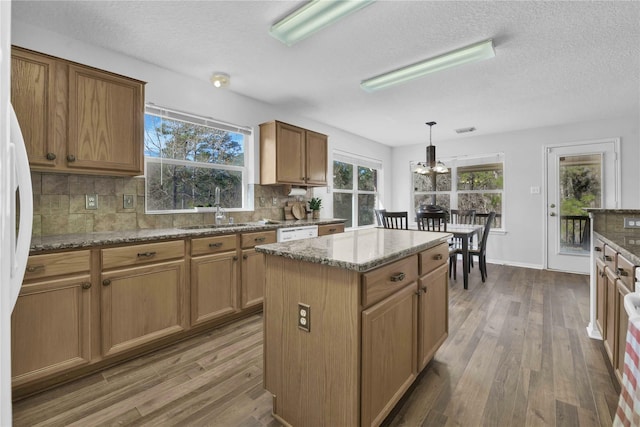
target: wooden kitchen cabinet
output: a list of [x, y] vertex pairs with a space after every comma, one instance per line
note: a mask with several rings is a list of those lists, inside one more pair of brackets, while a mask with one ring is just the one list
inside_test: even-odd
[[318, 228], [318, 236], [330, 235], [331, 234], [336, 234], [344, 232], [345, 227], [344, 223], [336, 223], [334, 224], [329, 224], [319, 225]]
[[187, 327], [187, 308], [184, 267], [185, 242], [181, 240], [167, 242], [144, 244], [102, 250], [101, 297], [102, 349], [104, 357], [124, 352], [165, 337], [184, 331]]
[[606, 298], [607, 303], [605, 326], [606, 330], [604, 340], [604, 346], [612, 366], [615, 366], [616, 349], [617, 339], [616, 337], [617, 333], [616, 323], [617, 315], [617, 289], [615, 273], [612, 272], [609, 268], [605, 268]]
[[22, 129], [32, 170], [56, 172], [113, 175], [140, 175], [143, 170], [144, 83], [140, 81], [13, 46], [12, 53], [12, 102]]
[[278, 121], [271, 121], [260, 125], [260, 155], [261, 185], [278, 184], [289, 184], [311, 186], [327, 186], [328, 139], [326, 135]]
[[192, 239], [191, 250], [191, 281], [190, 285], [191, 293], [191, 325], [193, 326], [223, 317], [236, 312], [238, 304], [238, 270], [237, 235], [230, 235]]
[[245, 233], [241, 234], [242, 255], [241, 268], [241, 304], [240, 308], [243, 310], [262, 305], [264, 296], [264, 282], [265, 278], [264, 255], [255, 251], [254, 247], [259, 244], [266, 244], [276, 242], [276, 231], [263, 231], [265, 232]]
[[28, 261], [24, 281], [11, 318], [12, 354], [12, 382], [14, 387], [46, 378], [62, 372], [89, 364], [91, 360], [91, 301], [90, 250], [31, 256]]
[[617, 328], [616, 339], [617, 348], [614, 366], [616, 376], [620, 384], [622, 384], [622, 378], [624, 370], [624, 361], [626, 346], [626, 338], [628, 327], [628, 323], [629, 317], [624, 306], [624, 298], [630, 291], [622, 280], [616, 280], [616, 301], [615, 305], [616, 313], [616, 324]]
[[599, 257], [595, 262], [596, 299], [596, 323], [604, 340], [606, 334], [606, 321], [607, 299], [607, 279], [605, 271], [605, 264]]
[[419, 347], [418, 360], [418, 370], [420, 371], [425, 368], [434, 355], [437, 350], [444, 342], [448, 336], [448, 267], [446, 263], [423, 276], [419, 280], [419, 313], [418, 326], [419, 338], [418, 343]]

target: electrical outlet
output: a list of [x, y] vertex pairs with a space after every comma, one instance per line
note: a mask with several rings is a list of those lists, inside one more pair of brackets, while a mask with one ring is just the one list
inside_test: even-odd
[[134, 195], [129, 194], [125, 194], [124, 196], [123, 194], [123, 208], [126, 209], [133, 209], [134, 207]]
[[273, 197], [272, 200], [272, 204], [273, 206], [277, 206], [278, 200], [278, 198], [277, 197]]
[[640, 228], [640, 218], [629, 218], [625, 217], [624, 220], [624, 228]]
[[98, 207], [98, 195], [96, 194], [86, 194], [85, 208], [89, 210], [96, 210]]
[[306, 332], [310, 332], [310, 306], [306, 304], [298, 303], [298, 327]]

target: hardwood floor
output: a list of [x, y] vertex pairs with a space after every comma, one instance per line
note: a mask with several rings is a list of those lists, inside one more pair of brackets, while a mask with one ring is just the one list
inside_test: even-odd
[[[617, 393], [608, 367], [602, 342], [589, 339], [586, 334], [589, 306], [588, 277], [577, 275], [493, 265], [489, 265], [487, 283], [481, 283], [478, 268], [472, 270], [468, 292], [462, 289], [462, 280], [450, 283], [450, 335], [433, 360], [384, 422], [385, 426], [610, 426], [617, 403]], [[262, 316], [252, 317], [90, 376], [14, 403], [14, 426], [52, 425], [209, 426], [279, 426], [271, 415], [271, 397], [262, 389]]]

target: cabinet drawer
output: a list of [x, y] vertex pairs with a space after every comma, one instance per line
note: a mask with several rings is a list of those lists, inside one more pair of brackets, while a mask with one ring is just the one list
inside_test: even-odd
[[38, 279], [47, 277], [80, 273], [89, 271], [90, 267], [90, 250], [59, 253], [29, 256], [24, 276], [24, 280]]
[[176, 258], [182, 258], [185, 254], [185, 250], [184, 241], [175, 241], [135, 245], [117, 248], [102, 249], [102, 268], [106, 269], [125, 266], [144, 264], [150, 262], [154, 262]]
[[444, 242], [435, 247], [431, 248], [420, 253], [419, 255], [420, 275], [423, 275], [433, 270], [446, 262], [448, 258], [449, 252], [448, 244]]
[[619, 254], [617, 260], [617, 269], [616, 271], [621, 280], [624, 284], [631, 292], [635, 291], [635, 270], [636, 266], [628, 260], [622, 255]]
[[192, 239], [191, 244], [191, 256], [215, 253], [236, 250], [237, 246], [237, 239], [235, 234], [229, 235], [201, 238]]
[[276, 241], [276, 230], [270, 230], [270, 231], [247, 233], [243, 233], [241, 236], [241, 244], [242, 248], [251, 248], [257, 245], [273, 243], [277, 242]]
[[319, 225], [318, 228], [318, 236], [321, 236], [333, 234], [340, 233], [344, 232], [344, 227], [345, 229], [344, 223], [339, 223], [341, 224], [333, 224]]
[[605, 261], [605, 265], [613, 271], [615, 271], [617, 262], [617, 251], [611, 247], [605, 244], [604, 249], [604, 255], [603, 260]]
[[363, 274], [362, 279], [363, 291], [362, 306], [366, 307], [376, 302], [397, 291], [418, 278], [418, 255], [408, 257]]

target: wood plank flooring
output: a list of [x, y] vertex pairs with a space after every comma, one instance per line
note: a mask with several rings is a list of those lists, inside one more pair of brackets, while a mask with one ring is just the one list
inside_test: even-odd
[[[487, 283], [481, 283], [478, 268], [471, 271], [469, 291], [463, 290], [461, 280], [450, 283], [450, 335], [433, 360], [384, 422], [385, 426], [611, 426], [618, 396], [601, 341], [591, 340], [586, 336], [589, 308], [588, 276], [493, 265], [489, 265]], [[271, 415], [271, 396], [262, 389], [262, 317], [257, 315], [79, 380], [14, 403], [14, 426], [96, 426], [116, 425], [139, 426], [279, 426]]]

